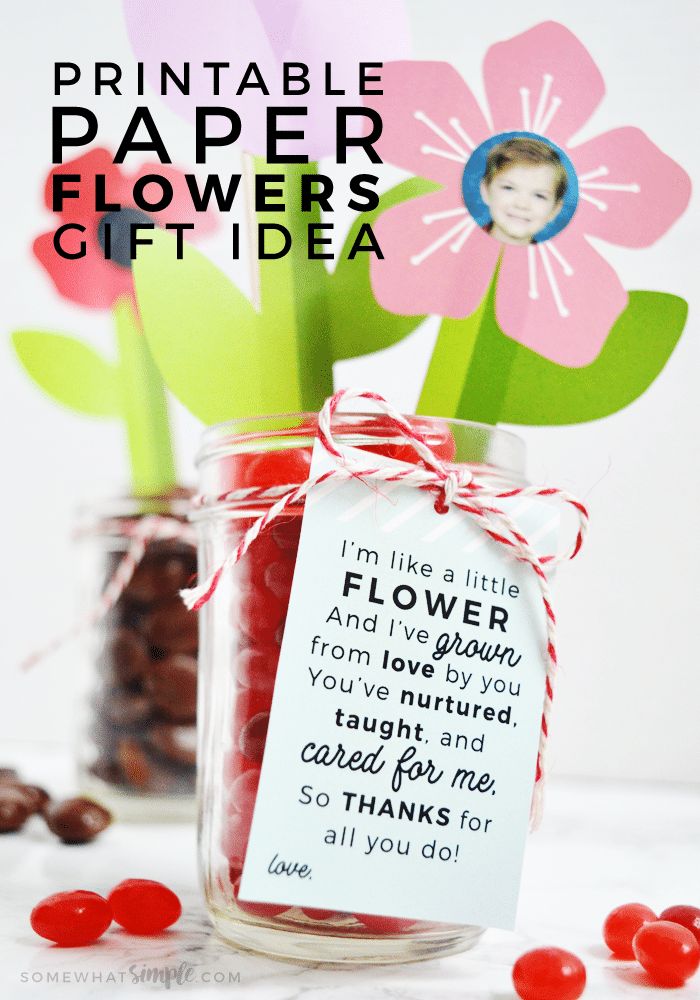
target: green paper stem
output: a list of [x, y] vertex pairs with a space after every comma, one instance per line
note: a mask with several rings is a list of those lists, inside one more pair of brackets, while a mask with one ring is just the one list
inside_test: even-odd
[[508, 389], [511, 371], [517, 351], [516, 343], [503, 335], [497, 324], [495, 313], [495, 296], [498, 271], [497, 267], [486, 294], [477, 310], [465, 319], [443, 319], [427, 372], [417, 409], [418, 414], [457, 417], [494, 425], [499, 421]]
[[[282, 165], [268, 164], [264, 159], [254, 158], [255, 174], [276, 174], [284, 178], [279, 185], [271, 183], [269, 188], [282, 187], [283, 195], [284, 209], [255, 213], [256, 223], [274, 223], [285, 227], [291, 235], [293, 245], [283, 258], [259, 261], [260, 308], [267, 320], [266, 326], [274, 338], [274, 345], [270, 344], [270, 363], [277, 365], [280, 379], [296, 378], [300, 411], [317, 411], [333, 390], [331, 322], [327, 302], [328, 276], [324, 260], [308, 259], [308, 226], [322, 221], [319, 205], [313, 203], [311, 211], [301, 212], [301, 177], [318, 173], [318, 163]], [[275, 246], [282, 240], [280, 235], [272, 232], [268, 239], [269, 247]], [[316, 252], [328, 252], [328, 247], [319, 246]], [[328, 234], [321, 231], [319, 235], [325, 239]], [[274, 311], [276, 322], [269, 319]]]
[[132, 489], [135, 496], [161, 495], [168, 492], [176, 483], [175, 467], [164, 383], [153, 360], [137, 314], [130, 297], [124, 296], [115, 303], [114, 312], [118, 349], [121, 398], [121, 411], [126, 427], [132, 474]]

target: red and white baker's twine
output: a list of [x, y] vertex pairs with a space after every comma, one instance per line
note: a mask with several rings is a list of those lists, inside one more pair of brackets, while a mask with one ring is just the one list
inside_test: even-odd
[[177, 539], [195, 544], [193, 528], [172, 517], [151, 515], [136, 520], [118, 519], [100, 524], [101, 530], [128, 537], [130, 541], [128, 548], [106, 587], [95, 604], [67, 631], [55, 637], [43, 647], [31, 653], [22, 663], [22, 669], [28, 669], [63, 646], [68, 641], [89, 630], [102, 620], [115, 605], [130, 582], [136, 569], [143, 558], [148, 545], [155, 541]]
[[[368, 483], [397, 482], [434, 493], [436, 497], [435, 510], [444, 514], [452, 505], [467, 514], [488, 536], [506, 549], [517, 559], [528, 564], [536, 575], [544, 608], [547, 634], [545, 695], [538, 750], [535, 785], [531, 811], [531, 825], [537, 826], [541, 817], [545, 767], [545, 754], [554, 692], [553, 684], [557, 663], [556, 640], [556, 620], [545, 570], [576, 556], [584, 541], [589, 521], [587, 509], [577, 498], [557, 488], [529, 486], [503, 490], [495, 488], [484, 474], [464, 466], [451, 467], [437, 458], [421, 433], [417, 430], [381, 396], [376, 393], [343, 389], [327, 400], [320, 412], [317, 435], [326, 452], [337, 461], [335, 468], [284, 493], [247, 531], [237, 546], [201, 585], [180, 592], [188, 609], [198, 610], [212, 597], [223, 574], [239, 561], [260, 533], [289, 508], [302, 503], [310, 490], [330, 480], [359, 479]], [[341, 404], [353, 399], [372, 400], [387, 416], [391, 427], [402, 439], [412, 444], [425, 467], [412, 466], [401, 469], [387, 466], [372, 466], [356, 458], [336, 443], [331, 428], [332, 419]], [[513, 497], [554, 499], [571, 507], [577, 513], [578, 525], [574, 542], [568, 551], [550, 555], [538, 556], [512, 520], [495, 502]], [[270, 498], [279, 494], [279, 489], [234, 491], [211, 497], [200, 497], [194, 502], [200, 506], [237, 500]]]

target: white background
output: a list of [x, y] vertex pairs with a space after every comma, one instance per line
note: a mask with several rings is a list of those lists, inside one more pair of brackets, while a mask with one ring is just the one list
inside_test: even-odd
[[[531, 478], [571, 488], [590, 504], [594, 525], [586, 552], [560, 574], [557, 591], [562, 670], [558, 687], [553, 747], [556, 770], [569, 774], [698, 781], [700, 674], [697, 658], [698, 532], [697, 400], [700, 345], [696, 313], [698, 218], [693, 201], [687, 213], [657, 245], [645, 250], [602, 248], [627, 288], [647, 288], [680, 294], [690, 301], [690, 319], [680, 344], [660, 378], [641, 400], [610, 418], [580, 427], [520, 429], [529, 446]], [[23, 676], [16, 666], [24, 654], [72, 620], [76, 605], [75, 559], [69, 536], [73, 511], [80, 501], [122, 490], [126, 481], [125, 450], [120, 425], [83, 419], [48, 402], [22, 374], [5, 337], [0, 356], [4, 581], [2, 594], [0, 735], [23, 740], [72, 741], [80, 648], [72, 645]], [[412, 0], [415, 56], [451, 60], [480, 95], [480, 64], [486, 46], [549, 18], [561, 20], [586, 44], [603, 72], [609, 93], [579, 137], [583, 139], [620, 124], [638, 125], [699, 182], [700, 152], [695, 116], [698, 75], [694, 40], [700, 27], [695, 0], [635, 0], [635, 4], [569, 0], [498, 1]], [[50, 164], [50, 118], [53, 60], [71, 60], [88, 69], [95, 59], [134, 65], [118, 2], [31, 0], [6, 12], [2, 59], [4, 122], [1, 321], [4, 334], [21, 326], [78, 334], [108, 354], [112, 350], [111, 316], [62, 302], [30, 252], [32, 238], [54, 225], [42, 202], [43, 183]], [[416, 403], [421, 372], [433, 345], [436, 324], [430, 322], [385, 355], [342, 364], [335, 382], [377, 388], [408, 412]], [[99, 141], [114, 149], [130, 116], [131, 97], [90, 99], [89, 89], [75, 88], [76, 103], [93, 104], [101, 122]], [[191, 130], [152, 95], [148, 100], [177, 165], [190, 169], [194, 159]], [[178, 406], [174, 410], [183, 480], [192, 480], [199, 425]], [[248, 282], [246, 265], [226, 260], [227, 226], [204, 247], [244, 288]], [[237, 169], [211, 159], [210, 170]]]

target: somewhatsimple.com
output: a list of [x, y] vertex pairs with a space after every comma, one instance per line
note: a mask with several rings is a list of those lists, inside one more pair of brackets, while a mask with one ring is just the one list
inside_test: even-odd
[[71, 983], [88, 984], [161, 984], [165, 989], [188, 984], [235, 984], [241, 982], [240, 972], [224, 970], [203, 970], [183, 962], [176, 966], [151, 967], [137, 964], [130, 965], [127, 970], [113, 971], [78, 970], [34, 971], [24, 971], [20, 973], [20, 982], [36, 984], [67, 984]]

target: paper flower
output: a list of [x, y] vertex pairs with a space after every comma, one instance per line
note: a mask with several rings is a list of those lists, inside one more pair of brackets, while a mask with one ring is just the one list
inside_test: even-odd
[[[300, 119], [280, 119], [282, 128], [305, 130], [304, 140], [284, 140], [280, 147], [289, 153], [306, 153], [312, 161], [335, 150], [336, 106], [358, 106], [358, 63], [405, 58], [409, 53], [409, 23], [403, 0], [357, 0], [329, 5], [328, 0], [210, 0], [205, 11], [188, 0], [122, 0], [127, 28], [136, 57], [143, 62], [148, 81], [160, 94], [161, 62], [168, 62], [176, 73], [187, 62], [190, 66], [190, 94], [185, 96], [172, 85], [164, 99], [173, 111], [194, 122], [196, 105], [233, 107], [243, 120], [239, 146], [248, 153], [266, 154], [266, 106], [307, 107], [308, 115]], [[305, 64], [309, 69], [310, 93], [293, 96], [282, 95], [282, 64], [286, 61]], [[249, 65], [254, 62], [270, 93], [267, 97], [261, 89], [246, 89], [240, 96], [235, 93]], [[202, 63], [222, 62], [220, 96], [213, 96], [213, 74]], [[324, 94], [326, 63], [331, 65], [332, 89], [346, 91], [341, 95]]]
[[[383, 67], [384, 96], [365, 99], [383, 116], [384, 131], [376, 147], [383, 159], [441, 185], [441, 190], [388, 210], [375, 227], [385, 260], [372, 260], [372, 287], [382, 307], [401, 314], [434, 313], [455, 319], [470, 316], [482, 302], [500, 259], [495, 300], [496, 319], [507, 336], [559, 365], [579, 368], [596, 359], [614, 322], [627, 305], [628, 296], [614, 270], [590, 243], [587, 235], [626, 247], [648, 247], [664, 234], [686, 208], [691, 184], [685, 172], [635, 127], [615, 128], [577, 146], [569, 143], [590, 117], [606, 92], [602, 76], [584, 46], [563, 26], [549, 21], [488, 49], [482, 67], [491, 125], [465, 82], [449, 64], [440, 62], [397, 62]], [[466, 205], [462, 191], [466, 162], [481, 143], [493, 136], [512, 132], [538, 136], [565, 151], [577, 175], [579, 200], [571, 222], [551, 240], [524, 246], [502, 245], [478, 225]]]
[[[45, 200], [47, 208], [51, 209], [53, 178], [54, 174], [80, 174], [80, 184], [67, 184], [66, 189], [78, 190], [78, 197], [64, 200], [59, 224], [77, 223], [86, 227], [84, 234], [73, 230], [64, 236], [66, 248], [72, 253], [83, 240], [86, 245], [85, 256], [74, 259], [64, 259], [54, 249], [54, 230], [38, 236], [33, 245], [33, 253], [48, 273], [60, 295], [67, 299], [92, 308], [110, 309], [121, 295], [133, 295], [133, 283], [129, 253], [129, 224], [134, 223], [159, 223], [159, 219], [175, 223], [194, 223], [195, 229], [186, 231], [187, 239], [195, 239], [213, 230], [217, 224], [212, 213], [196, 213], [187, 189], [184, 175], [173, 167], [158, 163], [145, 165], [132, 175], [125, 174], [114, 163], [108, 149], [94, 148], [88, 152], [51, 170], [45, 185]], [[134, 183], [141, 177], [151, 173], [160, 175], [169, 181], [173, 188], [174, 196], [171, 204], [160, 212], [149, 214], [137, 208], [132, 195]], [[105, 189], [108, 202], [122, 205], [120, 211], [98, 212], [95, 207], [96, 175], [105, 174]], [[112, 259], [104, 259], [104, 222], [110, 222]], [[145, 197], [154, 197], [145, 186]]]

